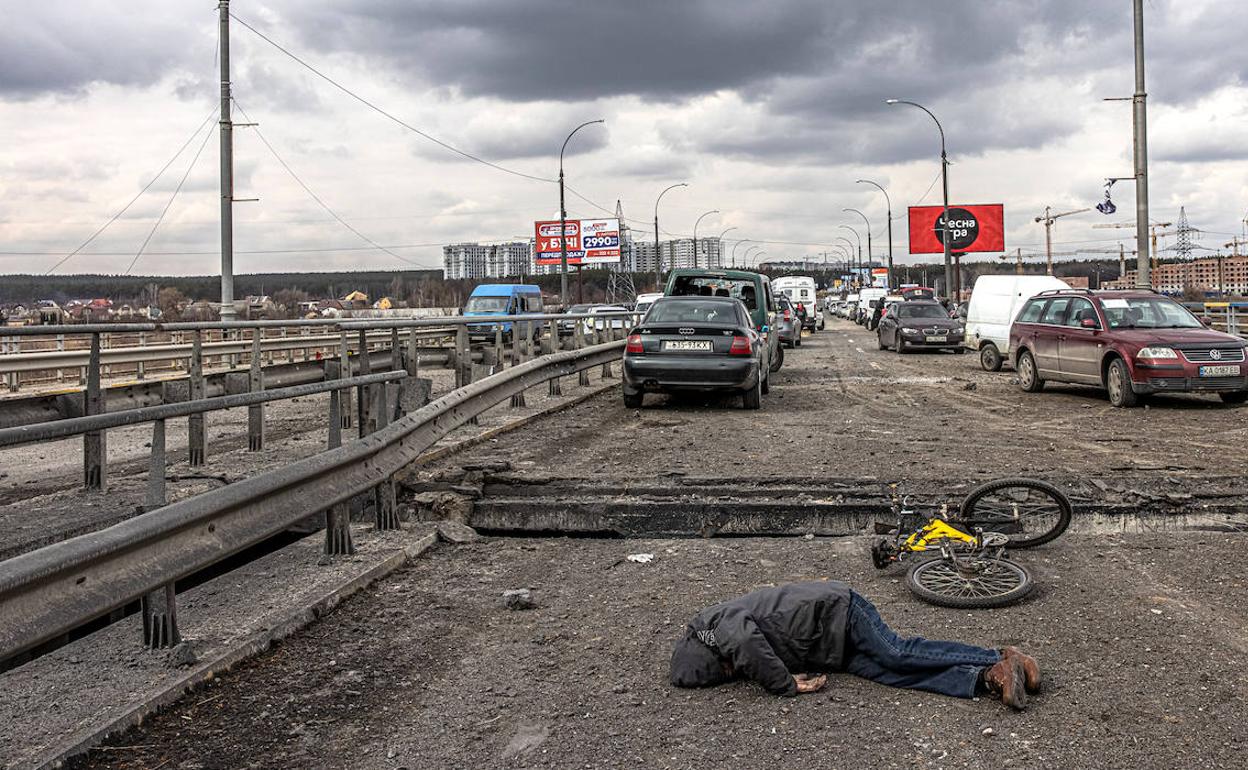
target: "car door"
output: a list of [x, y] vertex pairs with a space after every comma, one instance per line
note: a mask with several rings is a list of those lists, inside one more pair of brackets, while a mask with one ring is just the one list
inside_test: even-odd
[[[1065, 327], [1058, 332], [1059, 364], [1063, 377], [1074, 381], [1095, 384], [1100, 384], [1100, 361], [1103, 344], [1101, 340], [1102, 322], [1092, 302], [1086, 298], [1076, 297], [1071, 299], [1066, 316]], [[1087, 325], [1094, 322], [1094, 326]]]
[[879, 323], [878, 330], [878, 334], [881, 342], [886, 345], [891, 346], [896, 344], [898, 324], [897, 318], [899, 310], [896, 303], [888, 308], [887, 314], [882, 317]]
[[1065, 331], [1065, 319], [1071, 300], [1067, 297], [1058, 297], [1049, 301], [1036, 328], [1033, 343], [1033, 350], [1038, 371], [1043, 379], [1061, 379], [1059, 336]]

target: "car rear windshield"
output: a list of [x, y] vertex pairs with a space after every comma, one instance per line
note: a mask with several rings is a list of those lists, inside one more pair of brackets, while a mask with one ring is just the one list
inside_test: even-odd
[[1101, 302], [1110, 328], [1199, 328], [1203, 325], [1186, 308], [1171, 300], [1160, 297], [1141, 297], [1137, 298], [1103, 298]]
[[706, 276], [682, 276], [676, 279], [671, 296], [711, 296], [741, 299], [749, 310], [757, 309], [756, 294], [758, 290], [753, 279], [736, 279]]
[[898, 306], [897, 314], [899, 318], [946, 318], [947, 314], [940, 305], [927, 305], [911, 303], [904, 303]]
[[478, 296], [469, 298], [464, 308], [465, 312], [502, 312], [508, 309], [510, 302], [510, 297], [503, 297]]
[[659, 300], [652, 306], [646, 318], [646, 323], [683, 323], [692, 324], [701, 323], [740, 324], [744, 321], [737, 313], [737, 308], [734, 303], [719, 301], [675, 300]]

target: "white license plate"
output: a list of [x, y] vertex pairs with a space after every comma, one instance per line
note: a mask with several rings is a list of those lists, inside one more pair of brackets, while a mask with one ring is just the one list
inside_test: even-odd
[[925, 337], [925, 342], [947, 342], [948, 340], [947, 336], [940, 336], [930, 335]]
[[708, 340], [670, 340], [663, 342], [662, 350], [667, 351], [712, 351], [712, 342]]
[[1236, 376], [1240, 374], [1240, 369], [1239, 365], [1211, 365], [1209, 366], [1201, 366], [1199, 369], [1199, 376], [1205, 377]]

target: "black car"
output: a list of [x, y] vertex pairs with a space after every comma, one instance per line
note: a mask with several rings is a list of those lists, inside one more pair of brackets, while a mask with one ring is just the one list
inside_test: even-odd
[[623, 358], [623, 398], [626, 408], [641, 407], [645, 392], [724, 391], [740, 393], [746, 409], [760, 409], [762, 396], [769, 391], [768, 369], [764, 364], [764, 338], [755, 329], [750, 314], [740, 300], [727, 297], [678, 296], [661, 298], [651, 307], [643, 322], [629, 333]]
[[948, 313], [940, 303], [928, 300], [914, 300], [892, 303], [879, 322], [877, 333], [879, 350], [893, 348], [899, 353], [921, 348], [948, 349], [959, 353], [963, 352], [964, 325], [960, 320], [950, 318]]

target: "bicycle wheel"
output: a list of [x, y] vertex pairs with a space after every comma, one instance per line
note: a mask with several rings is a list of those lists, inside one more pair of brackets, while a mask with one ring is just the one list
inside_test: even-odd
[[920, 599], [939, 606], [958, 608], [990, 608], [1006, 606], [1020, 601], [1032, 591], [1035, 584], [1029, 572], [1019, 564], [1006, 559], [969, 559], [962, 562], [961, 567], [950, 560], [939, 558], [916, 563], [907, 573], [906, 581], [909, 588]]
[[1042, 480], [1023, 478], [1004, 478], [988, 482], [972, 490], [960, 507], [959, 519], [970, 526], [979, 528], [986, 532], [999, 532], [1009, 537], [1009, 547], [1026, 548], [1050, 542], [1067, 529], [1071, 520], [1072, 506], [1068, 497], [1055, 486]]

